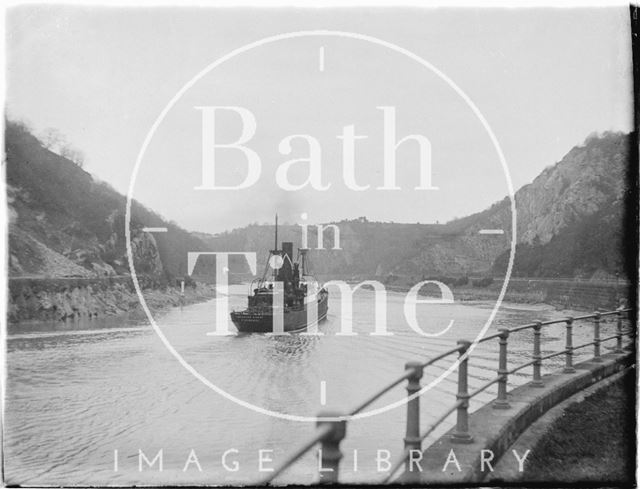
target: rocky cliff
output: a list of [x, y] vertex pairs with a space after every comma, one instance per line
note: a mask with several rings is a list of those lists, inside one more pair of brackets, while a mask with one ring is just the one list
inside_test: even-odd
[[[612, 205], [618, 205], [622, 213], [623, 197], [630, 186], [626, 177], [630, 161], [631, 141], [629, 136], [618, 133], [606, 133], [600, 136], [591, 136], [581, 145], [574, 147], [560, 162], [549, 166], [530, 184], [524, 186], [516, 192], [516, 196], [518, 243], [547, 243], [564, 228], [594, 214], [603, 208]], [[510, 220], [510, 211], [506, 200], [494, 207], [487, 217], [489, 221], [498, 225], [505, 225]]]
[[[591, 136], [581, 145], [574, 148], [557, 164], [548, 168], [531, 183], [518, 191], [516, 197], [519, 236], [514, 271], [515, 275], [528, 276], [605, 278], [619, 275], [632, 278], [637, 270], [636, 258], [637, 248], [637, 166], [637, 153], [635, 136], [616, 133], [606, 133], [600, 136]], [[506, 266], [506, 257], [504, 253], [496, 258], [493, 269], [500, 273]], [[500, 206], [494, 214], [494, 220], [504, 221], [508, 213]]]
[[[22, 124], [7, 122], [5, 135], [7, 192], [9, 223], [9, 271], [11, 277], [106, 277], [130, 274], [126, 255], [124, 211], [126, 199], [107, 184], [97, 180], [73, 162], [47, 149]], [[132, 251], [137, 273], [145, 277], [150, 284], [163, 285], [186, 273], [186, 252], [207, 249], [201, 239], [158, 216], [135, 201], [132, 206]], [[143, 226], [170, 228], [166, 236], [157, 237], [142, 231]]]

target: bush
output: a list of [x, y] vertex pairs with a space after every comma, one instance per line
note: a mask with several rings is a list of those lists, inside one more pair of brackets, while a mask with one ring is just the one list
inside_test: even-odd
[[467, 276], [462, 276], [464, 277], [459, 277], [455, 284], [453, 285], [460, 286], [464, 286], [469, 284], [469, 277]]
[[493, 283], [494, 279], [491, 277], [482, 277], [484, 278], [474, 279], [471, 280], [472, 286], [477, 287], [487, 287]]
[[467, 285], [469, 282], [469, 278], [466, 276], [459, 277], [439, 276], [432, 276], [427, 278], [423, 278], [423, 280], [437, 281], [442, 283], [450, 287], [461, 286]]

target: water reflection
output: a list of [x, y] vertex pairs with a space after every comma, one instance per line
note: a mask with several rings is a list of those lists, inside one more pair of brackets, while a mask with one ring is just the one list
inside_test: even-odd
[[130, 314], [124, 314], [117, 316], [108, 316], [91, 319], [84, 317], [62, 321], [32, 321], [17, 323], [8, 323], [7, 328], [9, 336], [32, 333], [45, 332], [59, 332], [82, 331], [112, 329], [120, 329], [124, 327], [133, 327], [147, 324], [146, 320], [141, 317], [136, 317]]
[[308, 357], [311, 350], [317, 346], [320, 340], [319, 336], [304, 335], [295, 333], [290, 336], [271, 336], [267, 344], [269, 347], [264, 350], [264, 354], [271, 360], [280, 361], [302, 360]]

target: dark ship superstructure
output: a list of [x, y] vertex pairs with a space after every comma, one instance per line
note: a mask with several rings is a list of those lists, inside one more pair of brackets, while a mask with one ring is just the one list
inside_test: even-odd
[[[298, 249], [298, 256], [293, 260], [293, 242], [282, 242], [281, 249], [278, 249], [277, 230], [277, 217], [276, 215], [275, 249], [271, 250], [263, 275], [251, 283], [247, 310], [231, 312], [231, 319], [240, 332], [258, 332], [262, 333], [302, 331], [326, 318], [328, 307], [328, 292], [324, 287], [320, 287], [317, 281], [309, 272], [308, 249]], [[277, 294], [282, 293], [282, 304], [278, 304]], [[317, 306], [317, 313], [313, 314], [312, 307], [314, 301]], [[282, 310], [282, 321], [277, 317]]]

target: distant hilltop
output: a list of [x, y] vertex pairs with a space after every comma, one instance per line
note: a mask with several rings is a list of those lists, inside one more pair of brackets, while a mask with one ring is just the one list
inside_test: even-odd
[[[592, 135], [581, 145], [574, 147], [560, 162], [549, 166], [531, 183], [518, 190], [515, 195], [517, 214], [517, 251], [513, 272], [515, 276], [550, 277], [613, 278], [617, 272], [624, 278], [624, 270], [634, 269], [633, 252], [634, 233], [637, 225], [633, 219], [633, 212], [624, 212], [636, 205], [633, 195], [633, 175], [629, 173], [636, 136], [608, 132], [601, 135]], [[326, 231], [324, 251], [311, 254], [315, 271], [330, 276], [377, 276], [398, 275], [418, 279], [429, 276], [502, 275], [506, 268], [511, 240], [511, 201], [506, 198], [483, 211], [443, 224], [409, 224], [376, 222], [361, 218], [336, 222], [340, 229], [342, 251], [331, 251], [332, 231]], [[202, 237], [214, 249], [264, 250], [271, 246], [270, 226], [254, 224], [210, 237]], [[297, 226], [281, 226], [282, 237], [299, 245], [301, 229]], [[501, 230], [504, 234], [484, 235], [481, 230]], [[310, 247], [315, 247], [314, 227], [310, 227]], [[632, 254], [625, 254], [624, 242]]]
[[[93, 277], [127, 275], [129, 271], [126, 255], [124, 228], [125, 197], [84, 171], [74, 158], [62, 156], [50, 150], [22, 124], [8, 121], [5, 134], [7, 186], [10, 222], [9, 227], [10, 275], [14, 277]], [[628, 170], [635, 140], [633, 135], [606, 133], [590, 137], [581, 145], [574, 148], [558, 163], [545, 169], [533, 182], [516, 192], [518, 216], [518, 244], [514, 274], [522, 276], [609, 277], [636, 266], [627, 262], [621, 246], [633, 238], [635, 223], [625, 225], [625, 206], [633, 200]], [[417, 278], [438, 275], [500, 275], [506, 267], [510, 237], [510, 202], [505, 199], [486, 210], [445, 224], [409, 224], [372, 222], [364, 218], [339, 222], [342, 251], [331, 251], [331, 231], [326, 232], [325, 251], [310, 254], [316, 273], [343, 277], [400, 275]], [[260, 256], [273, 245], [273, 226], [252, 225], [215, 235], [188, 232], [134, 201], [132, 208], [132, 242], [137, 274], [164, 283], [186, 275], [188, 251], [255, 251]], [[193, 273], [199, 277], [215, 277], [214, 260], [201, 260]], [[281, 239], [300, 244], [300, 227], [280, 226]], [[143, 226], [168, 228], [169, 232], [155, 235], [141, 231]], [[241, 274], [248, 272], [247, 264], [231, 261], [230, 268]], [[480, 233], [481, 229], [501, 229], [505, 234], [488, 236]], [[311, 248], [316, 237], [310, 232]]]
[[[517, 248], [513, 276], [536, 277], [551, 277], [612, 278], [634, 268], [633, 256], [625, 255], [623, 243], [632, 251], [636, 226], [632, 212], [624, 212], [634, 205], [632, 175], [628, 173], [636, 136], [610, 132], [591, 136], [581, 145], [574, 147], [560, 162], [549, 166], [531, 183], [518, 190], [515, 195], [517, 214]], [[377, 276], [398, 275], [418, 279], [429, 276], [502, 275], [506, 269], [511, 241], [511, 202], [507, 197], [484, 211], [443, 224], [408, 224], [375, 222], [362, 218], [334, 222], [340, 229], [342, 251], [331, 251], [332, 232], [328, 230], [324, 240], [326, 250], [311, 254], [315, 271], [330, 276]], [[269, 225], [255, 224], [203, 239], [214, 249], [264, 250], [271, 246], [271, 230]], [[282, 238], [300, 244], [300, 231], [298, 226], [281, 226]], [[486, 229], [504, 231], [501, 235], [481, 234]], [[310, 227], [310, 247], [315, 247], [314, 227]]]

